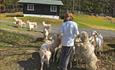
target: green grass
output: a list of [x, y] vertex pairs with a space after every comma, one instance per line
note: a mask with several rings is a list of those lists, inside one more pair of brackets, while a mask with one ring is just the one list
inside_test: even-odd
[[[62, 20], [51, 19], [49, 18], [43, 18], [35, 17], [31, 17], [27, 16], [29, 17], [17, 17], [23, 20], [25, 22], [28, 20], [35, 22], [39, 23], [37, 24], [42, 24], [43, 20], [44, 21], [47, 23], [49, 23], [54, 25], [58, 25], [63, 22], [62, 21]], [[20, 14], [20, 12], [16, 13], [6, 13], [0, 14], [0, 20], [5, 20], [11, 22], [16, 21], [12, 18], [15, 16], [11, 17], [13, 16], [9, 17], [11, 16], [7, 17], [7, 15], [11, 15], [9, 14], [14, 15], [12, 14], [16, 15], [14, 14]], [[21, 12], [21, 14], [22, 14], [22, 13]]]
[[0, 48], [3, 48], [12, 46], [13, 45], [8, 43], [2, 42], [0, 42]]
[[62, 20], [52, 19], [48, 18], [44, 18], [34, 17], [23, 17], [20, 19], [23, 19], [25, 21], [29, 20], [33, 22], [37, 22], [38, 24], [42, 25], [42, 22], [45, 21], [47, 23], [52, 25], [53, 26], [60, 26], [60, 25], [62, 22]]
[[79, 23], [77, 24], [81, 26], [79, 27], [86, 28], [88, 27], [93, 28], [97, 29], [95, 28], [100, 29], [102, 28], [103, 30], [105, 28], [107, 30], [115, 30], [115, 24], [113, 23], [112, 23], [105, 18], [107, 17], [102, 17], [92, 16], [80, 14], [76, 14], [78, 15], [75, 15], [74, 20]]
[[28, 35], [21, 34], [13, 32], [9, 32], [4, 30], [0, 30], [0, 47], [11, 47], [9, 46], [14, 47], [39, 47], [40, 46], [42, 42], [34, 43], [32, 43], [33, 39], [34, 38]]
[[28, 36], [15, 33], [11, 32], [3, 31], [5, 30], [0, 30], [0, 41], [3, 42], [11, 44], [15, 44], [16, 46], [16, 44], [20, 45], [21, 44], [25, 44], [31, 41], [32, 39], [32, 38]]
[[[111, 23], [111, 21], [107, 20], [107, 18], [106, 17], [102, 17], [98, 16], [99, 17], [95, 16], [91, 16], [82, 14], [76, 14], [74, 17], [74, 21], [77, 22], [79, 27], [82, 28], [87, 28], [102, 29], [111, 30], [115, 30], [115, 23]], [[61, 25], [63, 20], [60, 19], [60, 20], [46, 18], [32, 17], [17, 17], [23, 20], [25, 22], [28, 20], [35, 22], [36, 22], [41, 25], [44, 20], [47, 24], [48, 23], [52, 24], [52, 26], [60, 26]], [[6, 20], [10, 22], [14, 22], [13, 17], [6, 17], [5, 14], [2, 14], [0, 17], [1, 20]]]

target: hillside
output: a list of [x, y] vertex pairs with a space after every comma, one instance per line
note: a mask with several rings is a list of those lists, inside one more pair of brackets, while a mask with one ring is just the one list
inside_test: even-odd
[[113, 18], [109, 19], [108, 17], [94, 16], [84, 15], [80, 14], [76, 14], [78, 15], [75, 15], [74, 19], [77, 23], [78, 21], [78, 25], [83, 28], [89, 28], [98, 29], [111, 30], [115, 30], [115, 18]]
[[[7, 17], [3, 14], [0, 14], [0, 70], [36, 70], [40, 68], [40, 60], [38, 52], [39, 47], [40, 47], [43, 42], [42, 36], [43, 38], [42, 30], [43, 26], [41, 25], [42, 21], [46, 21], [47, 23], [51, 23], [52, 25], [52, 31], [53, 29], [56, 33], [57, 32], [56, 30], [58, 29], [62, 22], [62, 20], [47, 19], [43, 18], [31, 17], [17, 17], [19, 18], [26, 22], [28, 20], [33, 21], [38, 23], [38, 28], [36, 30], [30, 31], [29, 31], [28, 27], [22, 27], [24, 28], [18, 27], [17, 26], [17, 25], [12, 22], [14, 22], [13, 17]], [[93, 28], [93, 30], [98, 29], [105, 29], [99, 32], [107, 34], [108, 34], [108, 37], [109, 38], [105, 38], [104, 36], [104, 51], [102, 52], [102, 56], [98, 56], [101, 62], [97, 64], [99, 65], [99, 66], [98, 70], [114, 70], [115, 60], [114, 58], [115, 54], [115, 47], [114, 49], [115, 43], [115, 38], [111, 37], [111, 35], [113, 35], [115, 36], [113, 32], [115, 32], [114, 30], [115, 28], [115, 24], [113, 23], [109, 23], [111, 22], [105, 19], [107, 18], [103, 17], [99, 17], [84, 15], [78, 15], [78, 14], [74, 16], [74, 20], [77, 22], [80, 29], [80, 30], [82, 29], [86, 30], [90, 32], [91, 32]], [[75, 69], [81, 70], [85, 70], [85, 68], [78, 66], [74, 63], [73, 64], [74, 67], [70, 70], [77, 70]], [[51, 64], [51, 70], [55, 70], [57, 69], [57, 65], [55, 64]], [[110, 34], [107, 33], [109, 32], [107, 31], [108, 29]], [[105, 28], [100, 28], [103, 27]], [[107, 26], [106, 24], [107, 22]], [[96, 28], [97, 27], [99, 28]], [[114, 31], [111, 31], [112, 30]]]

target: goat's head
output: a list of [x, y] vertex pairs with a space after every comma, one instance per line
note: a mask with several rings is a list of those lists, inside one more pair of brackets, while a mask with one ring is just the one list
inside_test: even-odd
[[94, 37], [98, 36], [99, 33], [97, 31], [93, 31], [92, 34], [92, 36], [96, 36]]
[[53, 34], [53, 36], [54, 40], [58, 42], [59, 40], [60, 42], [60, 38], [61, 39], [59, 34]]
[[80, 34], [76, 36], [78, 37], [75, 38], [75, 43], [77, 43], [81, 42]]
[[82, 31], [80, 36], [81, 38], [82, 43], [83, 42], [87, 42], [89, 40], [88, 35], [89, 34], [85, 31]]
[[47, 25], [44, 20], [42, 23], [44, 27], [51, 27], [51, 24], [47, 23]]
[[53, 34], [54, 45], [55, 49], [57, 46], [58, 48], [61, 43], [61, 39], [59, 34]]

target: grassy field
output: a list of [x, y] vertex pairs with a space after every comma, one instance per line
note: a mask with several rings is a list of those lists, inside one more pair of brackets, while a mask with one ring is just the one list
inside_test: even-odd
[[[79, 27], [82, 28], [87, 28], [100, 29], [111, 30], [115, 30], [115, 23], [113, 23], [105, 17], [97, 16], [92, 16], [81, 14], [75, 14], [74, 17], [74, 21], [77, 22]], [[46, 18], [48, 19], [44, 18], [32, 17], [18, 17], [20, 18], [24, 21], [26, 22], [28, 20], [36, 22], [39, 24], [42, 24], [43, 20], [44, 21], [48, 23], [52, 24], [52, 26], [60, 26], [58, 25], [62, 24], [63, 19], [62, 21], [62, 19], [58, 20], [50, 19]], [[7, 20], [9, 22], [13, 22], [13, 20], [14, 22], [13, 17], [6, 17], [7, 14], [0, 14], [0, 20]], [[115, 21], [115, 18], [114, 19]]]
[[[3, 14], [0, 14], [0, 46], [4, 45], [3, 46], [6, 44], [7, 47], [7, 44], [11, 44], [24, 46], [24, 44], [29, 45], [31, 44], [31, 40], [32, 41], [38, 37], [38, 35], [42, 35], [40, 31], [39, 33], [39, 29], [41, 28], [38, 28], [38, 31], [28, 31], [28, 27], [24, 28], [16, 27], [17, 25], [12, 23], [14, 22], [13, 17], [9, 17], [5, 16], [9, 13], [5, 14], [7, 13]], [[115, 30], [115, 23], [111, 23], [109, 20], [108, 21], [106, 17], [94, 16], [85, 15], [81, 14], [77, 14], [75, 15], [74, 16], [74, 21], [76, 21], [77, 22], [79, 27], [82, 28], [87, 28], [100, 29], [111, 30]], [[42, 25], [42, 22], [45, 21], [47, 22], [45, 23], [50, 23], [53, 25], [51, 26], [58, 27], [61, 25], [61, 24], [63, 20], [62, 19], [58, 20], [54, 19], [50, 19], [35, 17], [17, 17], [19, 18], [26, 22], [28, 20], [32, 21], [37, 22], [39, 27], [43, 26]]]
[[[14, 22], [13, 17], [6, 17], [6, 14], [0, 14], [0, 46], [7, 46], [11, 44], [19, 46], [36, 46], [37, 43], [30, 43], [33, 41], [38, 37], [40, 36], [38, 35], [42, 35], [40, 31], [39, 33], [39, 29], [41, 28], [38, 28], [38, 31], [28, 31], [28, 27], [24, 28], [16, 27], [17, 25], [12, 23]], [[92, 16], [80, 14], [76, 14], [75, 16], [74, 14], [74, 20], [79, 24], [77, 25], [81, 28], [89, 28], [100, 29], [111, 30], [115, 30], [115, 24], [110, 22], [110, 21], [106, 19], [108, 18], [102, 17]], [[45, 22], [50, 23], [53, 25], [51, 26], [58, 27], [61, 25], [61, 24], [63, 20], [50, 19], [35, 17], [17, 17], [19, 18], [26, 22], [28, 20], [32, 21], [37, 22], [39, 27], [43, 26], [42, 25], [42, 21], [47, 21]]]
[[[74, 19], [77, 23], [78, 21], [78, 25], [83, 28], [87, 28], [100, 29], [111, 30], [115, 30], [115, 23], [113, 23], [105, 17], [97, 16], [92, 16], [86, 15], [78, 14], [76, 15], [75, 15]], [[114, 20], [115, 20], [115, 19], [114, 18]]]

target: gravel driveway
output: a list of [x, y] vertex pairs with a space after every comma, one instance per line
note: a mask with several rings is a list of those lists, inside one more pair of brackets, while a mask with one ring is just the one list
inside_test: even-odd
[[115, 37], [115, 31], [109, 30], [103, 30], [91, 29], [80, 29], [80, 33], [82, 31], [86, 31], [90, 34], [92, 33], [90, 32], [96, 31], [100, 33], [105, 37]]
[[[82, 31], [86, 31], [91, 35], [92, 32], [95, 31], [99, 32], [100, 33], [105, 37], [115, 37], [115, 31], [109, 30], [102, 30], [96, 29], [84, 28], [79, 28], [80, 33]], [[57, 33], [58, 33], [59, 27], [52, 27], [52, 32]]]

